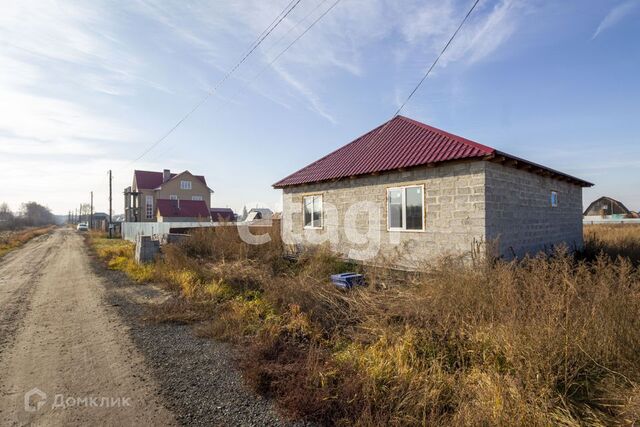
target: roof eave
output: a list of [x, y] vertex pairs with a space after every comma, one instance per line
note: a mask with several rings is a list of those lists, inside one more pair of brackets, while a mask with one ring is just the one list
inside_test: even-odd
[[560, 180], [564, 180], [582, 187], [594, 187], [593, 183], [584, 180], [536, 163], [498, 150], [495, 150], [494, 154], [485, 157], [485, 160], [491, 161], [495, 163], [506, 164], [521, 169], [525, 169], [538, 174], [550, 176]]
[[[497, 150], [492, 154], [484, 156], [471, 157], [460, 159], [454, 159], [450, 161], [478, 160], [484, 160], [516, 167], [516, 168], [527, 170], [531, 172], [549, 176], [569, 182], [582, 187], [591, 187], [595, 185], [589, 182], [553, 169]], [[348, 177], [337, 177], [320, 180], [296, 183], [285, 184], [286, 178], [271, 185], [275, 189], [281, 189], [324, 182], [334, 181], [343, 179]], [[412, 167], [425, 167], [441, 165], [450, 162], [448, 161], [442, 161], [431, 164], [416, 165]], [[390, 170], [370, 172], [365, 174], [357, 175], [359, 177], [374, 174], [390, 172], [400, 169], [390, 169]]]

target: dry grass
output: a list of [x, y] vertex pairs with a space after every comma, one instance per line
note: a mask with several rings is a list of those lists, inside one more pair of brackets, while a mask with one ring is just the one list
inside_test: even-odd
[[108, 239], [104, 233], [91, 231], [88, 236], [91, 245], [95, 252], [105, 263], [109, 269], [123, 271], [130, 277], [137, 282], [142, 283], [151, 281], [156, 277], [155, 273], [155, 269], [153, 265], [140, 265], [135, 262], [134, 257], [134, 253], [135, 245], [129, 241], [118, 239]]
[[637, 266], [640, 259], [640, 225], [622, 224], [616, 225], [591, 225], [585, 226], [585, 256], [589, 258], [593, 258], [599, 254], [603, 253], [613, 259], [619, 256], [625, 257], [631, 259]]
[[7, 231], [0, 233], [0, 258], [9, 252], [23, 245], [33, 238], [49, 233], [56, 227], [54, 226], [48, 226], [46, 227], [32, 228], [16, 231]]
[[257, 247], [243, 244], [230, 230], [202, 230], [180, 246], [167, 247], [154, 269], [154, 280], [163, 282], [178, 293], [181, 298], [153, 314], [158, 320], [198, 322], [198, 333], [241, 344], [246, 379], [261, 393], [277, 400], [284, 412], [328, 425], [631, 425], [640, 421], [640, 254], [640, 227], [595, 227], [587, 227], [585, 252], [579, 258], [565, 253], [513, 262], [478, 263], [468, 267], [446, 260], [416, 273], [399, 273], [380, 268], [357, 267], [368, 278], [368, 287], [342, 292], [328, 283], [328, 274], [355, 268], [338, 259], [323, 247], [309, 252], [293, 263], [281, 258], [282, 244], [276, 237], [270, 244]]

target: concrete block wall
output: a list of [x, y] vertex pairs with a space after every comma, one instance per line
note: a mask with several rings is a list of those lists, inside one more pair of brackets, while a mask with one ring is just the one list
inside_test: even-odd
[[[507, 258], [520, 257], [526, 254], [534, 254], [564, 243], [570, 248], [582, 248], [583, 242], [582, 217], [582, 187], [550, 177], [545, 177], [523, 170], [494, 163], [486, 162], [486, 231], [488, 240], [499, 239], [499, 250], [501, 255]], [[558, 207], [551, 207], [550, 194], [552, 190], [558, 192]]]
[[[475, 242], [483, 241], [485, 234], [485, 161], [467, 161], [386, 173], [336, 181], [289, 187], [283, 189], [283, 207], [282, 234], [285, 242], [295, 244], [318, 244], [327, 243], [336, 251], [349, 258], [372, 262], [383, 260], [408, 268], [414, 268], [447, 254], [470, 253]], [[425, 231], [387, 231], [387, 188], [410, 185], [424, 184]], [[302, 212], [303, 196], [322, 193], [324, 222], [322, 230], [304, 230]]]

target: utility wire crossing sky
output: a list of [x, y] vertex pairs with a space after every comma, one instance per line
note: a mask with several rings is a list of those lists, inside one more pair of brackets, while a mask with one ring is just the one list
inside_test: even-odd
[[[390, 112], [400, 108], [475, 2], [468, 0], [340, 0], [288, 0], [185, 3], [179, 0], [88, 3], [25, 1], [5, 3], [0, 20], [0, 199], [16, 210], [23, 201], [35, 200], [62, 214], [88, 200], [93, 189], [96, 211], [108, 210], [108, 170], [114, 170], [114, 211], [123, 212], [122, 189], [131, 184], [133, 169], [183, 171], [205, 175], [214, 192], [211, 205], [241, 210], [244, 205], [278, 208], [281, 194], [270, 185], [389, 119]], [[594, 182], [596, 186], [583, 192], [585, 205], [602, 194], [613, 197], [634, 210], [640, 209], [640, 130], [639, 83], [640, 53], [634, 42], [640, 38], [640, 3], [636, 0], [547, 1], [481, 0], [422, 86], [403, 109], [403, 115]], [[206, 96], [208, 100], [190, 114], [187, 120], [162, 137]]]

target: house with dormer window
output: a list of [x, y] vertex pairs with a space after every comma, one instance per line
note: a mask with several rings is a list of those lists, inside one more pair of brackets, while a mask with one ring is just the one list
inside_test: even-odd
[[195, 175], [186, 170], [180, 173], [172, 173], [168, 168], [161, 172], [134, 170], [132, 185], [124, 189], [125, 203], [125, 222], [174, 222], [211, 221], [210, 206], [212, 190], [208, 187], [205, 177], [201, 175]]

